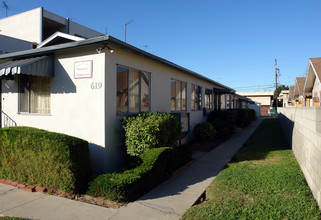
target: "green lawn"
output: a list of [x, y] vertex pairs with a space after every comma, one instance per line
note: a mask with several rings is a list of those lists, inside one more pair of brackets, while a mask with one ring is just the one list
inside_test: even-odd
[[277, 119], [266, 119], [262, 123], [256, 130], [249, 139], [234, 157], [231, 163], [226, 166], [214, 180], [206, 190], [206, 201], [191, 208], [182, 216], [182, 219], [321, 219], [321, 213], [315, 201], [296, 160], [284, 137], [279, 123]]

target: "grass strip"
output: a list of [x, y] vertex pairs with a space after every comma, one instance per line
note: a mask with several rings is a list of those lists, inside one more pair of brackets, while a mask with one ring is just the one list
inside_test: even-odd
[[206, 190], [206, 201], [195, 206], [186, 211], [181, 219], [321, 219], [321, 212], [308, 186], [292, 151], [289, 147], [280, 126], [278, 119], [266, 119], [261, 124], [237, 153], [233, 158], [214, 180]]

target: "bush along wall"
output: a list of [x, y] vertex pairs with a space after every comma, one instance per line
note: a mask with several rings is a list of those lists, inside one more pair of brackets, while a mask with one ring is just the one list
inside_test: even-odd
[[230, 127], [227, 122], [220, 119], [214, 119], [214, 120], [210, 122], [216, 131], [216, 136], [217, 138], [226, 139], [231, 135], [232, 131]]
[[87, 192], [88, 195], [99, 197], [104, 197], [117, 202], [124, 201], [132, 201], [141, 196], [153, 188], [165, 179], [169, 177], [172, 172], [187, 161], [191, 157], [192, 151], [191, 149], [183, 149], [163, 147], [164, 148], [156, 148], [148, 149], [136, 158], [136, 161], [131, 168], [123, 172], [103, 174], [99, 176], [91, 182]]
[[216, 131], [216, 137], [224, 139], [228, 138], [231, 133], [232, 135], [234, 128], [235, 130], [235, 126], [241, 127], [245, 127], [250, 124], [251, 120], [256, 120], [256, 117], [255, 110], [251, 109], [235, 109], [231, 110], [213, 111], [209, 114], [208, 118], [208, 122], [212, 124], [212, 125]]
[[210, 141], [214, 139], [216, 133], [216, 129], [212, 126], [212, 124], [207, 122], [203, 122], [195, 125], [193, 130], [194, 138], [198, 141], [207, 142], [205, 141]]
[[0, 129], [0, 178], [4, 178], [31, 185], [35, 185], [57, 189], [67, 192], [76, 193], [86, 189], [91, 178], [92, 168], [89, 149], [88, 142], [84, 140], [66, 135], [28, 127], [12, 127]]
[[141, 113], [136, 115], [125, 117], [121, 119], [123, 128], [124, 128], [126, 141], [125, 141], [127, 148], [127, 152], [129, 155], [136, 156], [142, 153], [147, 149], [161, 147], [172, 147], [176, 144], [181, 132], [181, 126], [176, 116], [164, 113], [156, 113], [148, 112], [146, 113]]
[[176, 116], [164, 113], [156, 113], [148, 112], [126, 117], [121, 119], [125, 134], [125, 141], [127, 148], [127, 152], [131, 157], [132, 161], [128, 163], [131, 165], [123, 172], [117, 172], [100, 175], [89, 184], [87, 194], [98, 197], [104, 197], [114, 201], [132, 201], [141, 196], [169, 177], [174, 170], [185, 164], [191, 159], [192, 153], [192, 147], [177, 147], [176, 144], [179, 138], [181, 131], [181, 126]]
[[250, 124], [251, 120], [250, 109], [239, 109], [237, 112], [237, 126], [240, 127], [245, 127]]

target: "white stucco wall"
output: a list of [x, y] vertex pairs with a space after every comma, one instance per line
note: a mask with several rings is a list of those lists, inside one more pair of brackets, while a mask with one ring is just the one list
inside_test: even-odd
[[[95, 170], [99, 171], [104, 169], [106, 165], [104, 153], [105, 140], [104, 133], [104, 100], [104, 93], [105, 89], [104, 80], [104, 64], [105, 58], [104, 54], [97, 54], [94, 48], [83, 50], [75, 50], [68, 52], [60, 53], [56, 53], [54, 67], [54, 77], [51, 83], [51, 110], [50, 115], [28, 114], [19, 114], [18, 105], [18, 80], [12, 81], [2, 81], [2, 110], [7, 114], [16, 122], [18, 126], [27, 126], [40, 128], [56, 132], [63, 133], [84, 139], [89, 142], [92, 156], [94, 158], [93, 163]], [[93, 73], [92, 78], [86, 79], [74, 79], [74, 62], [92, 60], [93, 62]], [[91, 84], [95, 82], [101, 82], [103, 86], [99, 89], [92, 89]]]
[[202, 87], [202, 107], [204, 107], [205, 88], [213, 88], [213, 84], [191, 76], [183, 72], [139, 55], [129, 52], [114, 45], [108, 45], [115, 51], [111, 53], [107, 50], [105, 51], [106, 55], [106, 102], [106, 139], [107, 161], [109, 167], [121, 162], [119, 158], [122, 150], [119, 144], [119, 134], [121, 127], [119, 120], [121, 118], [117, 114], [117, 101], [116, 97], [117, 85], [117, 77], [116, 70], [117, 64], [144, 71], [151, 73], [151, 111], [165, 112], [170, 113], [171, 111], [170, 104], [171, 96], [171, 79], [181, 80], [182, 81], [187, 82], [187, 110], [190, 114], [190, 130], [189, 137], [182, 141], [182, 143], [186, 142], [191, 136], [193, 127], [198, 123], [206, 121], [206, 116], [203, 116], [203, 110], [195, 111], [191, 111], [191, 84], [195, 84]]
[[[100, 54], [96, 50], [102, 45], [96, 45], [80, 49], [72, 49], [61, 51], [55, 53], [54, 76], [51, 85], [51, 115], [19, 114], [18, 107], [18, 80], [12, 81], [3, 81], [2, 88], [2, 110], [12, 118], [16, 122], [18, 126], [30, 126], [67, 134], [85, 139], [89, 142], [95, 170], [98, 171], [113, 171], [122, 165], [122, 153], [125, 151], [120, 142], [120, 133], [121, 129], [120, 118], [117, 114], [117, 74], [116, 70], [117, 64], [144, 71], [151, 73], [151, 111], [165, 112], [170, 113], [171, 93], [171, 79], [181, 80], [187, 83], [187, 110], [190, 114], [190, 131], [189, 136], [182, 143], [187, 140], [192, 136], [192, 131], [195, 124], [206, 121], [206, 116], [203, 115], [203, 110], [195, 111], [191, 111], [191, 83], [202, 87], [202, 107], [204, 107], [205, 88], [212, 89], [215, 85], [207, 81], [199, 79], [186, 73], [140, 55], [135, 54], [129, 51], [112, 44], [108, 44], [115, 52], [110, 54], [109, 50], [103, 50]], [[86, 61], [93, 60], [93, 74], [92, 78], [86, 79], [75, 79], [74, 74], [74, 63], [80, 61]], [[91, 88], [96, 84], [101, 84], [101, 88]]]
[[31, 10], [26, 12], [11, 16], [6, 18], [0, 19], [0, 24], [1, 34], [7, 36], [8, 36], [27, 41], [39, 43], [41, 42], [42, 35], [41, 30], [42, 12], [42, 8], [37, 8], [33, 10]]

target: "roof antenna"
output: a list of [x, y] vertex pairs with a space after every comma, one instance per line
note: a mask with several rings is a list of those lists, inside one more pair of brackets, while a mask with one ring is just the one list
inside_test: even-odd
[[5, 1], [2, 1], [3, 5], [4, 9], [5, 7], [6, 12], [6, 16], [7, 18], [7, 13], [9, 8], [8, 7], [8, 6]]

